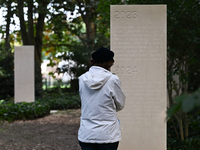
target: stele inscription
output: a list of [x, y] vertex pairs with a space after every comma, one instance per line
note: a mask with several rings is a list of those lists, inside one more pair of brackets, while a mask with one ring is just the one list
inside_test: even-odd
[[34, 74], [35, 76], [34, 69], [34, 46], [15, 46], [14, 49], [14, 69], [15, 67], [14, 76], [14, 83], [15, 83], [14, 87], [15, 91], [14, 98], [15, 103], [20, 102], [34, 102], [35, 100], [35, 91]]
[[122, 88], [126, 96], [126, 102], [124, 110], [118, 113], [121, 124], [122, 138], [119, 145], [119, 150], [166, 150], [166, 100], [167, 102], [166, 95], [166, 23], [166, 5], [111, 5], [111, 50], [115, 52], [115, 61], [114, 65], [111, 69], [112, 72], [119, 76], [122, 83]]

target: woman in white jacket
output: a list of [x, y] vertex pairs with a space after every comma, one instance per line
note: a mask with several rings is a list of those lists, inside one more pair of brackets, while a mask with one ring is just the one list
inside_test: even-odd
[[81, 99], [81, 116], [80, 127], [78, 133], [78, 137], [79, 143], [82, 149], [83, 150], [117, 150], [118, 144], [121, 139], [120, 123], [117, 117], [117, 111], [123, 110], [125, 103], [125, 96], [121, 88], [120, 81], [118, 77], [110, 72], [110, 68], [114, 62], [114, 53], [108, 49], [102, 47], [94, 52], [92, 55], [91, 66], [89, 71], [79, 77], [79, 91]]

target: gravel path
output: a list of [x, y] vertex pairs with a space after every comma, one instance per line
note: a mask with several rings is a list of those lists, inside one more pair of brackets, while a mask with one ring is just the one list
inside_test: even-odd
[[0, 125], [0, 150], [81, 150], [78, 144], [77, 135], [78, 129], [79, 127], [80, 109], [75, 109], [77, 110], [72, 110], [60, 111], [54, 114], [52, 114], [43, 118], [35, 119], [37, 120], [20, 121], [16, 121], [12, 123], [7, 123], [5, 122], [4, 124]]

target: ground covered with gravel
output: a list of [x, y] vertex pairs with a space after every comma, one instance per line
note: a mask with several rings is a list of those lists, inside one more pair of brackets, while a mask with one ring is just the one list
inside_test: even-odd
[[77, 135], [78, 130], [79, 126], [80, 116], [80, 109], [70, 109], [72, 110], [60, 111], [59, 111], [43, 118], [40, 118], [35, 120], [21, 121], [17, 121], [10, 123], [4, 122], [4, 123], [0, 125], [0, 150], [81, 150], [78, 144]]

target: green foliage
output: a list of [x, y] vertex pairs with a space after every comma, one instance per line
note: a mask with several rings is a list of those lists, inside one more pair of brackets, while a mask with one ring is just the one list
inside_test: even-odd
[[6, 51], [4, 45], [3, 47], [0, 43], [0, 69], [1, 67], [0, 73], [1, 71], [0, 80], [0, 84], [1, 88], [0, 93], [0, 99], [4, 98], [3, 99], [14, 96], [14, 56], [12, 52], [10, 50]]
[[89, 49], [85, 48], [81, 45], [75, 44], [70, 50], [70, 52], [64, 54], [59, 56], [60, 59], [65, 60], [66, 64], [64, 65], [60, 68], [58, 68], [58, 72], [61, 73], [67, 72], [71, 77], [75, 79], [82, 74], [87, 70], [89, 66], [88, 61], [89, 63], [90, 53], [91, 53]]
[[51, 110], [59, 110], [72, 109], [76, 109], [80, 108], [81, 104], [79, 95], [71, 95], [65, 94], [59, 91], [57, 92], [59, 93], [51, 93], [53, 92], [49, 93], [47, 93], [42, 97], [44, 98], [38, 98], [40, 99], [36, 100], [44, 103], [48, 103], [48, 106], [49, 104]]
[[104, 0], [99, 0], [99, 2], [98, 6], [97, 11], [99, 14], [99, 19], [96, 21], [99, 27], [99, 31], [103, 33], [106, 32], [110, 31], [109, 30], [110, 20], [110, 5], [119, 5], [123, 4], [121, 0], [108, 0], [110, 1]]
[[167, 36], [168, 44], [168, 81], [172, 82], [172, 75], [179, 75], [180, 84], [181, 83], [184, 85], [188, 84], [188, 89], [187, 86], [181, 89], [183, 93], [195, 92], [198, 88], [200, 83], [200, 58], [199, 60], [200, 55], [199, 51], [200, 41], [199, 37], [200, 31], [200, 24], [199, 20], [200, 10], [200, 6], [199, 2], [194, 0], [195, 1], [184, 1], [180, 2], [180, 1], [167, 2], [168, 11], [167, 9], [168, 17], [167, 24], [168, 24], [167, 28], [168, 32]]
[[189, 138], [183, 141], [175, 139], [168, 139], [167, 145], [168, 143], [167, 150], [198, 150], [200, 145], [200, 136], [199, 138], [195, 139], [197, 138]]
[[4, 75], [2, 67], [0, 67], [0, 76], [3, 76]]
[[189, 129], [189, 136], [183, 141], [178, 139], [176, 134], [175, 131], [176, 131], [175, 128], [178, 128], [178, 124], [176, 124], [175, 125], [174, 120], [172, 117], [167, 123], [167, 149], [170, 150], [195, 150], [199, 149], [200, 143], [200, 127], [199, 129], [200, 121], [200, 112], [198, 108], [196, 108], [194, 109], [188, 113], [189, 118], [190, 116]]
[[5, 104], [0, 105], [0, 116], [1, 120], [0, 121], [7, 121], [11, 122], [15, 120], [20, 120], [35, 119], [41, 117], [42, 117], [49, 114], [50, 112], [50, 105], [49, 107], [48, 103], [35, 102], [33, 103], [22, 102], [20, 103], [15, 104], [11, 103]]
[[75, 109], [80, 108], [80, 100], [79, 95], [72, 95], [53, 93], [46, 93], [43, 98], [36, 98], [38, 99], [34, 102], [29, 103], [25, 102], [16, 103], [16, 104], [9, 102], [5, 102], [3, 101], [0, 105], [0, 122], [7, 121], [11, 122], [17, 120], [27, 120], [40, 118], [50, 114], [50, 110], [56, 110]]
[[197, 107], [199, 107], [199, 96], [198, 91], [193, 94], [189, 94], [197, 90], [199, 86], [200, 82], [200, 73], [199, 71], [200, 67], [200, 63], [199, 59], [200, 55], [199, 50], [200, 43], [199, 39], [200, 29], [199, 31], [200, 25], [199, 19], [200, 11], [200, 5], [198, 1], [187, 1], [167, 1], [167, 37], [167, 45], [168, 49], [167, 54], [168, 59], [167, 68], [167, 84], [168, 90], [169, 104], [168, 117], [172, 117], [172, 119], [175, 119], [174, 124], [174, 129], [176, 129], [177, 138], [183, 141], [188, 139], [191, 132], [190, 128], [192, 119], [188, 112], [190, 112]]
[[189, 95], [184, 95], [178, 96], [174, 98], [175, 104], [170, 108], [169, 108], [167, 112], [168, 118], [172, 117], [174, 114], [181, 110], [182, 111], [186, 113], [186, 112], [190, 112], [191, 111], [197, 107], [200, 107], [200, 89], [198, 90], [194, 93]]
[[4, 101], [5, 100], [0, 100], [0, 106]]

